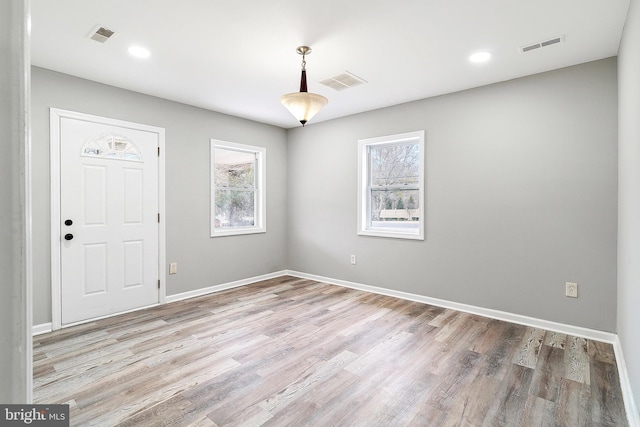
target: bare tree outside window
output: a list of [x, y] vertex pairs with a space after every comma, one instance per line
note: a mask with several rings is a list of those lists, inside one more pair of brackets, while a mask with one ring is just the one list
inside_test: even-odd
[[358, 140], [358, 235], [424, 240], [424, 131], [416, 131], [400, 134]]
[[265, 232], [265, 182], [266, 148], [215, 140], [211, 140], [211, 237]]
[[408, 228], [418, 228], [420, 218], [418, 206], [420, 182], [420, 147], [418, 143], [402, 143], [369, 147], [371, 219], [373, 226]]
[[228, 227], [253, 226], [255, 222], [255, 154], [216, 148], [215, 157], [221, 161], [216, 161], [214, 170], [216, 187], [215, 193], [216, 225], [221, 228]]

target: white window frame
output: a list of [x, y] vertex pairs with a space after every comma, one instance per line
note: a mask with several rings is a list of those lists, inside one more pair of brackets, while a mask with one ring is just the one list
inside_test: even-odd
[[[358, 235], [405, 239], [424, 240], [425, 228], [425, 200], [424, 196], [425, 178], [424, 172], [425, 166], [425, 131], [421, 130], [399, 134], [358, 140]], [[373, 226], [371, 219], [371, 197], [369, 147], [415, 142], [419, 145], [419, 187], [418, 191], [419, 205], [419, 225], [418, 230], [400, 230], [388, 227]]]
[[[211, 237], [239, 235], [262, 233], [266, 233], [266, 148], [255, 146], [235, 143], [221, 140], [211, 139], [210, 144], [210, 231]], [[255, 213], [253, 226], [242, 226], [223, 228], [215, 228], [216, 215], [215, 208], [215, 195], [216, 191], [215, 174], [215, 148], [255, 154], [256, 158], [255, 170], [254, 195], [254, 205]]]

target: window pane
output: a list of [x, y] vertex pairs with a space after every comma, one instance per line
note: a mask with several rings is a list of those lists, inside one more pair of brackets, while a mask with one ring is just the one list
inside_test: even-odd
[[259, 233], [266, 232], [265, 212], [266, 204], [266, 148], [211, 139], [211, 213], [210, 222], [211, 237], [217, 237]]
[[254, 188], [255, 178], [255, 154], [231, 150], [215, 148], [215, 181], [217, 187]]
[[420, 151], [418, 143], [409, 143], [405, 144], [401, 144], [374, 146], [370, 147], [371, 186], [383, 186], [417, 184], [419, 180], [420, 161], [419, 157]]
[[400, 229], [418, 229], [420, 224], [419, 197], [419, 190], [371, 190], [371, 226], [375, 228], [378, 227]]
[[424, 156], [425, 152], [424, 131], [406, 132], [407, 133], [358, 140], [358, 235], [369, 236], [424, 240]]
[[241, 191], [224, 189], [220, 189], [215, 191], [215, 228], [251, 226], [255, 226], [254, 191]]

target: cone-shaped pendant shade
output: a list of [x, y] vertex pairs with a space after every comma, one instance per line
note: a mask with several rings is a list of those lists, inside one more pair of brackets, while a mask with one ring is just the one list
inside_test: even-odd
[[318, 94], [306, 92], [295, 92], [293, 93], [285, 94], [280, 99], [281, 102], [297, 120], [301, 122], [303, 126], [328, 103], [328, 99]]
[[280, 99], [281, 102], [289, 111], [303, 126], [329, 102], [326, 97], [316, 94], [307, 92], [307, 84], [304, 55], [310, 53], [311, 49], [306, 46], [301, 46], [296, 50], [299, 54], [303, 55], [303, 59], [300, 86], [300, 91], [283, 95]]

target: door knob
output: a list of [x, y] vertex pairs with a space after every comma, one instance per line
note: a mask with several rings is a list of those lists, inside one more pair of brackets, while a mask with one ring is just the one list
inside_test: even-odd
[[70, 241], [68, 240], [72, 240], [74, 236], [72, 235], [74, 234], [69, 233], [64, 236], [65, 240]]
[[67, 226], [71, 226], [73, 223], [73, 221], [69, 219], [68, 219], [64, 221], [64, 224]]

